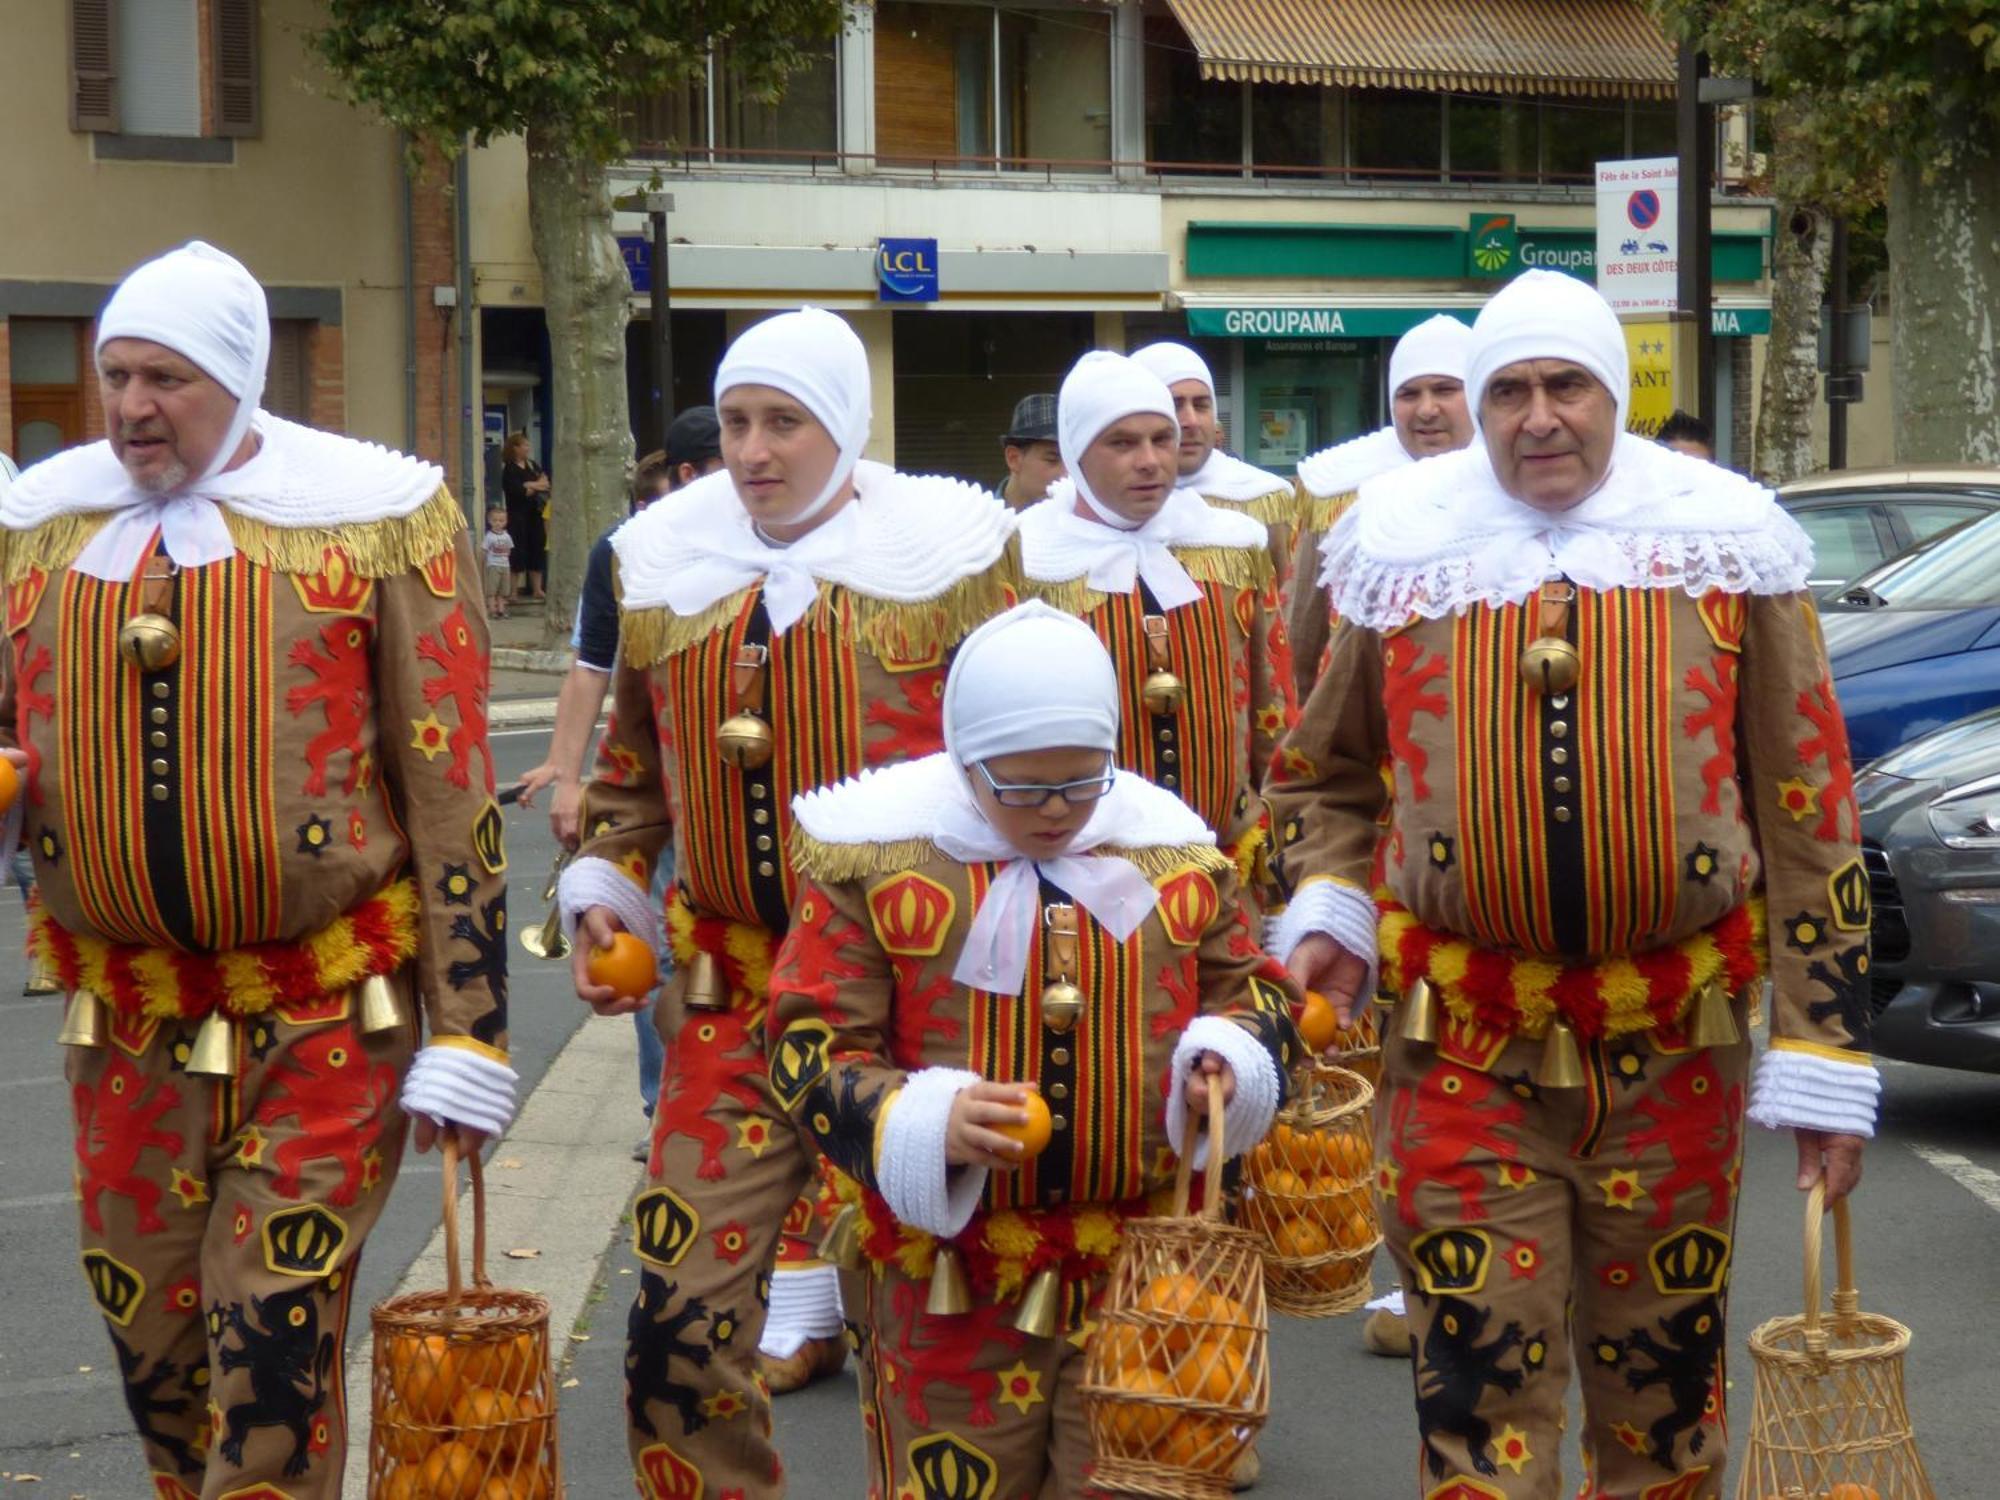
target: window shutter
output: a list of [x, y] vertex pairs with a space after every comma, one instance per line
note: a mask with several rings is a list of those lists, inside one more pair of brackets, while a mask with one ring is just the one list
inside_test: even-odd
[[214, 0], [210, 7], [213, 18], [214, 98], [214, 134], [226, 137], [247, 137], [261, 134], [261, 97], [258, 43], [258, 0]]
[[70, 94], [70, 128], [75, 131], [117, 132], [119, 126], [115, 63], [115, 0], [68, 0], [71, 85]]
[[302, 320], [274, 319], [271, 326], [271, 340], [265, 389], [261, 404], [269, 413], [305, 424], [309, 418], [309, 382], [307, 350], [309, 325]]

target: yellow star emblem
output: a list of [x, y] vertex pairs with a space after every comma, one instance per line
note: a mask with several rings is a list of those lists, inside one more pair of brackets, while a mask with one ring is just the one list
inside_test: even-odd
[[1393, 1163], [1386, 1162], [1379, 1164], [1376, 1176], [1376, 1185], [1378, 1194], [1385, 1199], [1391, 1197], [1396, 1193], [1400, 1177], [1400, 1168]]
[[210, 1201], [206, 1182], [195, 1177], [179, 1167], [173, 1167], [170, 1189], [184, 1209]]
[[1804, 820], [1818, 812], [1819, 787], [1801, 778], [1792, 778], [1777, 783], [1780, 806], [1791, 814], [1795, 822]]
[[726, 1389], [717, 1392], [700, 1404], [705, 1415], [714, 1420], [729, 1420], [741, 1414], [748, 1406], [740, 1392]]
[[1077, 1327], [1068, 1334], [1067, 1338], [1074, 1348], [1086, 1349], [1090, 1336], [1098, 1326], [1097, 1320], [1085, 1315]]
[[1286, 728], [1285, 713], [1279, 705], [1269, 704], [1258, 710], [1257, 719], [1259, 728], [1268, 734], [1281, 734]]
[[1495, 1458], [1498, 1464], [1507, 1467], [1519, 1475], [1533, 1458], [1525, 1434], [1510, 1424], [1504, 1427], [1494, 1442]]
[[1310, 777], [1316, 774], [1316, 767], [1313, 761], [1302, 752], [1295, 748], [1288, 746], [1281, 751], [1281, 763], [1285, 772], [1288, 777], [1301, 779]]
[[759, 1159], [770, 1146], [771, 1136], [769, 1123], [761, 1118], [751, 1117], [738, 1122], [738, 1147]]
[[1643, 1452], [1646, 1442], [1645, 1434], [1629, 1424], [1622, 1421], [1614, 1425], [1612, 1431], [1617, 1440], [1635, 1454]]
[[431, 761], [448, 748], [449, 731], [438, 718], [434, 710], [420, 720], [411, 720], [413, 730], [412, 747], [424, 754], [427, 762]]
[[234, 1159], [238, 1166], [247, 1167], [261, 1166], [264, 1162], [267, 1139], [255, 1125], [246, 1128], [240, 1138]]
[[1640, 1185], [1638, 1171], [1629, 1169], [1613, 1171], [1599, 1179], [1598, 1185], [1604, 1194], [1606, 1206], [1631, 1210], [1648, 1195]]
[[378, 1186], [382, 1178], [383, 1158], [379, 1150], [371, 1149], [363, 1153], [361, 1168], [361, 1187], [364, 1192], [369, 1191]]
[[1023, 1415], [1045, 1400], [1040, 1390], [1041, 1372], [1028, 1370], [1024, 1360], [998, 1373], [1000, 1384], [999, 1402], [1014, 1408]]
[[1537, 1175], [1531, 1168], [1515, 1163], [1501, 1162], [1498, 1166], [1498, 1180], [1501, 1187], [1513, 1190], [1523, 1190], [1529, 1185], [1538, 1180]]
[[626, 776], [636, 776], [640, 769], [640, 761], [637, 753], [628, 747], [618, 744], [607, 744], [603, 751], [604, 758], [618, 771]]

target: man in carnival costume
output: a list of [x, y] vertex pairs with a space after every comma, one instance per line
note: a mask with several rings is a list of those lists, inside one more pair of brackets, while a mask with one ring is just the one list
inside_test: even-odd
[[[714, 381], [725, 468], [666, 496], [615, 534], [623, 611], [613, 713], [584, 802], [582, 849], [564, 874], [559, 898], [578, 931], [577, 991], [604, 1013], [633, 1007], [586, 977], [587, 956], [621, 927], [673, 952], [676, 973], [661, 1004], [667, 1056], [646, 1185], [635, 1205], [635, 1247], [644, 1264], [627, 1340], [629, 1441], [642, 1495], [781, 1494], [784, 1485], [753, 1356], [759, 1345], [825, 1370], [844, 1354], [835, 1269], [815, 1259], [818, 1230], [807, 1198], [814, 1155], [765, 1076], [765, 1005], [772, 962], [789, 925], [797, 881], [784, 856], [795, 795], [874, 767], [937, 752], [946, 656], [969, 631], [1008, 601], [1014, 519], [996, 498], [952, 480], [908, 477], [859, 458], [871, 424], [867, 353], [842, 319], [811, 308], [758, 323], [728, 349]], [[647, 898], [648, 883], [672, 839], [676, 874], [664, 914]]]
[[[793, 927], [772, 979], [771, 1086], [833, 1164], [857, 1271], [843, 1282], [864, 1349], [863, 1417], [874, 1495], [1083, 1497], [1090, 1451], [1079, 1392], [1085, 1341], [1127, 1218], [1148, 1212], [1148, 1195], [1171, 1181], [1173, 1152], [1202, 1143], [1188, 1111], [1212, 1083], [1224, 1092], [1226, 1146], [1239, 1154], [1266, 1134], [1299, 1054], [1284, 971], [1258, 950], [1213, 834], [1178, 797], [1112, 766], [1123, 691], [1108, 655], [1086, 624], [1034, 601], [987, 623], [960, 648], [944, 691], [944, 753], [864, 775], [799, 800], [792, 852], [800, 874]], [[1033, 1159], [995, 1127], [1024, 1124], [1031, 1090], [1051, 1111], [1050, 1145]], [[1213, 1344], [1189, 1350], [1177, 1375], [1197, 1384], [1230, 1378]]]
[[[1324, 573], [1337, 617], [1330, 656], [1271, 791], [1294, 834], [1277, 858], [1294, 894], [1270, 941], [1300, 979], [1352, 1006], [1382, 988], [1393, 996], [1377, 1125], [1384, 1228], [1407, 1287], [1425, 1496], [1544, 1500], [1559, 1493], [1564, 1393], [1573, 1359], [1583, 1389], [1584, 1494], [1614, 1500], [1712, 1500], [1724, 1476], [1724, 1313], [1745, 1117], [1797, 1135], [1800, 1186], [1850, 1191], [1875, 1120], [1878, 1079], [1868, 1052], [1868, 880], [1859, 856], [1851, 761], [1807, 584], [1810, 544], [1765, 489], [1623, 432], [1628, 376], [1623, 335], [1608, 305], [1583, 282], [1536, 270], [1511, 283], [1479, 315], [1466, 381], [1481, 437], [1469, 449], [1370, 481], [1326, 544]], [[1775, 988], [1771, 1042], [1751, 1078], [1745, 1002], [1768, 971]], [[1382, 891], [1368, 890], [1378, 839], [1387, 839]]]
[[481, 576], [460, 511], [435, 466], [261, 412], [270, 331], [264, 291], [236, 260], [198, 241], [141, 266], [116, 290], [98, 320], [96, 362], [108, 438], [37, 465], [0, 502], [9, 652], [0, 741], [28, 774], [17, 830], [33, 852], [40, 891], [31, 940], [71, 996], [66, 1021], [86, 1278], [109, 1329], [156, 1493], [164, 1499], [251, 1493], [307, 1500], [339, 1494], [346, 1438], [342, 1364], [357, 1259], [390, 1191], [412, 1116], [420, 1149], [446, 1128], [469, 1150], [507, 1127], [515, 1101], [507, 1053], [504, 854], [486, 733], [487, 655]]

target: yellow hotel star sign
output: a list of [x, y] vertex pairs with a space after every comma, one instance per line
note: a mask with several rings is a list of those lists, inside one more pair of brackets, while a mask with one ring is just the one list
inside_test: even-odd
[[1630, 432], [1650, 439], [1656, 435], [1674, 408], [1673, 340], [1671, 327], [1666, 321], [1625, 323], [1623, 327], [1630, 367], [1630, 398], [1627, 427]]

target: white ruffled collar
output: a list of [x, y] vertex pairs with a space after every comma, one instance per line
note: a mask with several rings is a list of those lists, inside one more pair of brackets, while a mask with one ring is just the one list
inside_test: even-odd
[[1241, 504], [1291, 489], [1288, 481], [1217, 448], [1212, 451], [1201, 469], [1192, 475], [1176, 478], [1176, 489], [1190, 491], [1206, 499]]
[[1804, 589], [1812, 558], [1811, 543], [1769, 490], [1717, 466], [1621, 433], [1605, 483], [1568, 512], [1545, 513], [1516, 501], [1500, 488], [1483, 443], [1421, 461], [1363, 484], [1357, 503], [1330, 533], [1323, 548], [1322, 582], [1338, 615], [1372, 629], [1395, 629], [1414, 617], [1437, 618], [1480, 604], [1518, 603], [1548, 579], [1564, 576], [1587, 588], [1680, 588], [1696, 596], [1715, 589], [1736, 593], [1781, 594]]
[[1308, 494], [1327, 500], [1357, 490], [1365, 481], [1413, 462], [1392, 425], [1318, 451], [1300, 462], [1297, 469], [1299, 481]]
[[1054, 484], [1047, 498], [1019, 513], [1023, 569], [1028, 578], [1045, 583], [1064, 583], [1092, 572], [1109, 550], [1154, 544], [1172, 548], [1208, 547], [1259, 550], [1268, 546], [1267, 528], [1242, 513], [1211, 506], [1192, 490], [1177, 488], [1151, 520], [1135, 530], [1122, 531], [1076, 514], [1076, 490], [1067, 476]]
[[[261, 440], [259, 451], [242, 467], [215, 476], [173, 497], [210, 501], [228, 510], [280, 529], [318, 528], [400, 518], [411, 514], [434, 496], [446, 477], [440, 467], [382, 446], [297, 424], [260, 410], [251, 425]], [[0, 527], [25, 531], [65, 515], [111, 511], [157, 502], [159, 498], [134, 489], [107, 441], [102, 440], [54, 455], [28, 469], [0, 497]]]
[[[952, 847], [955, 856], [1002, 862], [1023, 857], [1000, 837], [979, 813], [962, 771], [947, 752], [880, 768], [794, 798], [793, 809], [798, 828], [815, 840], [832, 845], [891, 844], [928, 840]], [[1112, 785], [1067, 853], [1077, 856], [1101, 846], [1134, 849], [1216, 843], [1214, 834], [1190, 808], [1175, 795], [1132, 773], [1117, 771]]]
[[842, 513], [789, 547], [776, 550], [760, 539], [725, 470], [706, 476], [659, 500], [619, 528], [613, 538], [626, 608], [667, 608], [689, 616], [756, 581], [759, 570], [745, 561], [761, 556], [788, 561], [815, 579], [886, 601], [913, 603], [935, 598], [957, 582], [988, 570], [1001, 556], [1016, 524], [1015, 514], [986, 490], [943, 476], [905, 474], [865, 459], [854, 468], [856, 498]]

